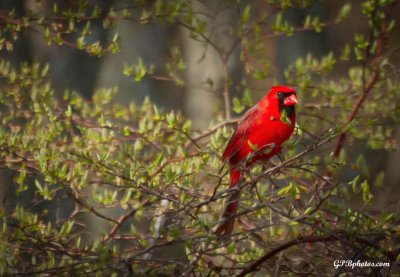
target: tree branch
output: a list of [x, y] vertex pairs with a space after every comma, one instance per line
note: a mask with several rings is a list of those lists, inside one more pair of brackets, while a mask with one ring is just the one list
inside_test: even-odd
[[281, 252], [293, 246], [301, 244], [308, 243], [325, 242], [338, 240], [339, 239], [334, 236], [307, 236], [301, 237], [301, 236], [288, 242], [283, 244], [280, 246], [270, 251], [253, 263], [249, 265], [241, 272], [236, 277], [240, 277], [244, 276], [249, 273], [256, 271], [258, 267], [272, 257]]
[[[382, 24], [381, 29], [381, 33], [378, 39], [376, 48], [375, 57], [372, 62], [373, 63], [373, 72], [368, 81], [366, 83], [363, 79], [363, 92], [354, 105], [353, 109], [348, 118], [344, 126], [344, 129], [349, 126], [350, 122], [355, 118], [367, 96], [371, 91], [379, 80], [379, 71], [381, 64], [380, 63], [385, 46], [388, 30], [387, 21], [387, 17], [389, 13], [394, 7], [395, 3], [390, 5]], [[346, 133], [344, 130], [340, 135], [337, 141], [336, 145], [334, 149], [333, 156], [337, 159], [344, 144], [346, 137]], [[368, 50], [365, 58], [367, 60], [369, 51]], [[373, 30], [370, 31], [373, 32]], [[365, 66], [364, 69], [365, 72]]]

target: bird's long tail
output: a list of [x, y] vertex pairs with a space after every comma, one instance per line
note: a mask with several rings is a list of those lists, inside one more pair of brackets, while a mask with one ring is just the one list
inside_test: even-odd
[[[227, 235], [231, 234], [234, 226], [235, 220], [240, 198], [240, 190], [232, 192], [229, 197], [227, 202], [226, 207], [222, 216], [222, 221], [215, 231], [216, 235]], [[234, 188], [240, 183], [241, 179], [241, 174], [240, 170], [236, 169], [231, 169], [230, 174], [230, 189]]]

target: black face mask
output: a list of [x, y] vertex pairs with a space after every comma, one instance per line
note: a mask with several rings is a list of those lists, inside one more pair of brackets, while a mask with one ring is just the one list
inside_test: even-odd
[[288, 117], [290, 118], [294, 116], [295, 114], [295, 106], [293, 105], [288, 106], [284, 105], [284, 103], [285, 99], [292, 95], [292, 93], [286, 93], [278, 92], [279, 110], [281, 113], [284, 109], [285, 110]]

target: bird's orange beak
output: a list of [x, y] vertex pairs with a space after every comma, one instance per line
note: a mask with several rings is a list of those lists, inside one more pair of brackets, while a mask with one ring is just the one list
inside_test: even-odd
[[295, 94], [292, 94], [284, 100], [284, 105], [287, 106], [292, 106], [297, 104], [298, 102], [297, 98]]

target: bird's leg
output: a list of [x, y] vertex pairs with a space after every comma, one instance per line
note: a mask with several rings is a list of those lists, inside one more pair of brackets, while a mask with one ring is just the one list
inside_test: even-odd
[[283, 168], [279, 167], [284, 161], [284, 160], [281, 154], [279, 153], [277, 154], [269, 160], [270, 163], [270, 167], [275, 167], [272, 174], [274, 175], [272, 176], [279, 176], [281, 173]]
[[280, 161], [281, 164], [284, 160], [283, 157], [283, 156], [281, 152], [280, 152], [276, 155]]
[[262, 162], [262, 170], [265, 171], [269, 168], [273, 167], [274, 166], [272, 162], [270, 160], [266, 160]]

